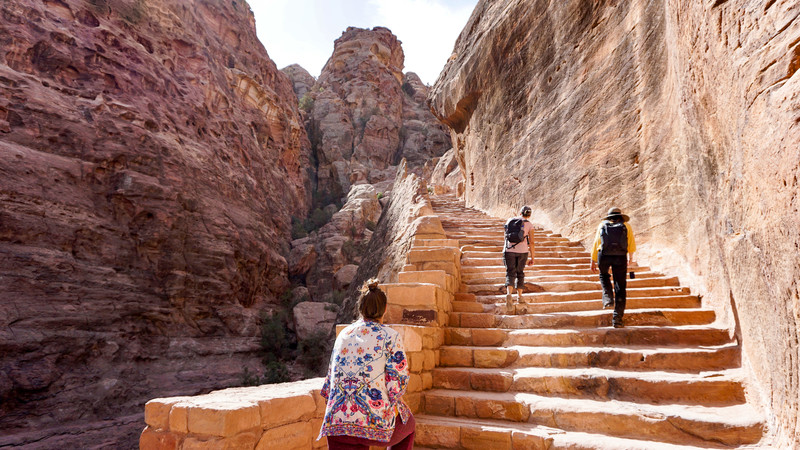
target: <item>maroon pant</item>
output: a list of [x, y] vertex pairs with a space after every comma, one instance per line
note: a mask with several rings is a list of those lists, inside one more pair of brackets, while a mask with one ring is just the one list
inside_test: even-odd
[[395, 450], [412, 450], [415, 433], [415, 420], [412, 414], [407, 423], [403, 423], [399, 415], [395, 419], [395, 428], [393, 433], [389, 442], [385, 442], [349, 436], [327, 436], [328, 450], [369, 450], [369, 446], [386, 447]]

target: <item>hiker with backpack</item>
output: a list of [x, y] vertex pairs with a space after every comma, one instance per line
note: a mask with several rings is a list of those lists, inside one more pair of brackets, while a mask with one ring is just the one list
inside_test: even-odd
[[[516, 289], [518, 302], [522, 304], [522, 296], [524, 285], [524, 271], [525, 265], [532, 266], [534, 261], [533, 243], [530, 238], [534, 226], [528, 221], [532, 211], [529, 206], [523, 206], [520, 211], [520, 216], [510, 218], [504, 225], [505, 232], [503, 257], [506, 270], [505, 284], [506, 288], [506, 304], [509, 309], [513, 307], [513, 290]], [[529, 253], [531, 260], [527, 259]]]
[[[603, 308], [614, 308], [612, 323], [614, 328], [623, 328], [623, 318], [626, 302], [626, 274], [628, 264], [633, 264], [633, 256], [636, 249], [633, 232], [628, 222], [630, 217], [623, 214], [619, 208], [612, 208], [598, 227], [592, 248], [591, 272], [597, 273], [599, 265], [600, 279], [603, 292], [602, 296]], [[609, 268], [614, 280], [614, 286], [612, 291]]]

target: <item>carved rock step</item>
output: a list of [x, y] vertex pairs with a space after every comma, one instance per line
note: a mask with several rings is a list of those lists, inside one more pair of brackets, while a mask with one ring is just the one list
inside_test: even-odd
[[[556, 281], [530, 280], [525, 278], [525, 289], [540, 292], [555, 292], [586, 291], [595, 290], [599, 292], [602, 289], [599, 280], [578, 280]], [[627, 289], [654, 287], [680, 287], [679, 280], [675, 277], [670, 278], [664, 277], [649, 277], [647, 278], [636, 278], [631, 280], [627, 280]], [[463, 280], [464, 284], [470, 286], [480, 286], [484, 285], [504, 287], [504, 277], [497, 277], [495, 278], [490, 278]]]
[[[535, 328], [584, 328], [607, 327], [612, 323], [612, 315], [611, 310], [592, 310], [541, 314], [499, 315], [492, 313], [481, 313], [451, 312], [449, 316], [449, 327], [484, 328], [528, 329]], [[624, 321], [626, 326], [669, 326], [692, 325], [707, 325], [713, 323], [716, 317], [714, 310], [700, 309], [662, 309], [636, 309], [626, 310]], [[517, 310], [524, 309], [524, 305], [516, 305]]]
[[[554, 367], [559, 368], [602, 367], [614, 369], [637, 370], [655, 370], [692, 373], [733, 368], [740, 365], [740, 350], [734, 343], [716, 346], [698, 347], [536, 347], [522, 346], [500, 347], [502, 338], [493, 343], [498, 346], [480, 347], [472, 345], [471, 335], [461, 343], [456, 336], [450, 335], [454, 345], [442, 346], [440, 356], [440, 367], [472, 367], [477, 359], [482, 367]], [[483, 335], [484, 340], [479, 342], [487, 345], [487, 335]]]
[[[537, 246], [534, 250], [534, 258], [589, 258], [590, 254], [585, 251], [561, 247], [555, 247], [543, 248]], [[503, 264], [503, 252], [464, 251], [462, 247], [462, 258], [467, 259], [481, 259], [485, 258], [492, 259], [498, 264]]]
[[416, 415], [417, 426], [415, 440], [415, 449], [424, 449], [416, 444], [433, 448], [467, 449], [561, 450], [559, 449], [582, 450], [693, 450], [709, 447], [686, 446], [649, 441], [620, 438], [598, 434], [562, 430], [544, 426], [493, 420], [476, 419], [464, 420], [458, 418], [426, 415]]
[[[555, 273], [529, 270], [525, 271], [525, 282], [535, 283], [540, 282], [573, 281], [586, 281], [599, 282], [598, 274], [592, 273], [588, 268], [587, 270], [576, 271], [568, 273]], [[505, 269], [500, 267], [488, 269], [481, 271], [466, 271], [462, 270], [461, 278], [467, 284], [486, 284], [503, 283], [505, 275]], [[631, 282], [638, 280], [655, 278], [660, 279], [678, 279], [674, 277], [669, 277], [657, 272], [647, 271], [644, 269], [630, 269], [636, 272], [636, 278], [632, 280], [628, 279], [629, 286]], [[482, 283], [481, 280], [488, 280]]]
[[[524, 303], [564, 302], [602, 299], [602, 293], [599, 288], [584, 291], [552, 292], [523, 292], [522, 296]], [[651, 297], [685, 295], [690, 295], [689, 289], [682, 287], [645, 287], [641, 288], [631, 287], [626, 290], [626, 299], [630, 299], [640, 297]], [[470, 285], [464, 285], [466, 288], [465, 292], [474, 294], [478, 296], [492, 296], [490, 295], [502, 296], [502, 301], [505, 302], [505, 287], [499, 284], [495, 285]], [[500, 297], [497, 297], [497, 301], [500, 301]]]
[[[526, 303], [513, 305], [510, 310], [505, 304], [505, 296], [482, 296], [471, 302], [453, 302], [453, 311], [460, 312], [483, 312], [499, 314], [541, 314], [584, 311], [601, 310], [602, 306], [602, 299], [560, 302]], [[626, 304], [626, 311], [645, 308], [699, 308], [702, 304], [697, 296], [684, 295], [682, 296], [668, 296], [628, 298]]]
[[651, 439], [675, 444], [736, 446], [756, 443], [761, 439], [762, 427], [758, 414], [747, 404], [719, 407], [709, 407], [693, 405], [654, 405], [613, 400], [607, 401], [547, 397], [526, 393], [510, 393], [444, 390], [431, 390], [424, 393], [425, 413], [434, 415], [519, 422], [548, 426], [570, 431], [581, 431], [634, 439]]
[[704, 326], [680, 326], [678, 327], [645, 327], [568, 329], [556, 330], [548, 329], [526, 330], [508, 330], [500, 328], [461, 328], [451, 327], [445, 328], [445, 344], [454, 345], [497, 346], [501, 345], [510, 346], [565, 347], [575, 346], [579, 347], [616, 346], [626, 347], [647, 346], [717, 346], [731, 343], [731, 338], [727, 329]]
[[[564, 258], [558, 257], [539, 257], [534, 259], [534, 265], [532, 266], [534, 269], [538, 266], [557, 265], [584, 265], [588, 267], [591, 263], [591, 259], [588, 255], [584, 257], [568, 257]], [[501, 258], [475, 258], [461, 257], [461, 265], [473, 266], [477, 265], [484, 266], [498, 265], [502, 267], [503, 262]]]
[[676, 372], [696, 373], [706, 370], [719, 370], [732, 368], [739, 364], [739, 350], [733, 343], [694, 349], [688, 349], [684, 347], [650, 347], [646, 348], [617, 346], [609, 347], [581, 347], [589, 353], [579, 354], [570, 347], [533, 347], [521, 345], [504, 346], [504, 340], [496, 335], [484, 334], [465, 335], [456, 333], [449, 336], [451, 344], [441, 347], [439, 355], [439, 367], [469, 367], [492, 368], [527, 367], [558, 367], [562, 368], [583, 367], [606, 367], [614, 369], [647, 370], [658, 370]]
[[554, 396], [570, 398], [588, 398], [598, 400], [620, 400], [641, 403], [664, 404], [697, 404], [707, 406], [726, 406], [745, 403], [745, 396], [741, 381], [742, 375], [739, 369], [692, 374], [654, 371], [636, 372], [604, 368], [544, 368], [540, 367], [512, 368], [438, 368], [433, 370], [433, 388], [438, 389], [486, 391], [499, 392], [523, 392], [546, 396]]

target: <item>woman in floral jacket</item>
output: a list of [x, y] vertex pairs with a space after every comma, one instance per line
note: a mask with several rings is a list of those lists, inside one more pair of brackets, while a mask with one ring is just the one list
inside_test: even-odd
[[329, 449], [361, 449], [368, 450], [369, 446], [388, 447], [395, 450], [409, 450], [413, 448], [415, 421], [408, 407], [402, 399], [408, 383], [408, 365], [399, 333], [381, 322], [386, 309], [386, 295], [379, 289], [377, 280], [370, 280], [365, 285], [358, 303], [360, 319], [347, 327], [338, 335], [333, 348], [328, 373], [320, 395], [328, 400], [320, 437], [327, 436]]

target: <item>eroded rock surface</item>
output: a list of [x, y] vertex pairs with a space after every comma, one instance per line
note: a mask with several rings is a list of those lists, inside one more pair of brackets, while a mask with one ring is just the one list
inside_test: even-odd
[[302, 99], [307, 92], [312, 89], [315, 83], [315, 80], [313, 76], [301, 66], [297, 64], [292, 64], [280, 70], [289, 77], [293, 85], [293, 89], [298, 99], [298, 100]]
[[404, 156], [412, 169], [422, 165], [429, 158], [439, 156], [450, 147], [449, 137], [425, 104], [427, 88], [414, 73], [403, 74], [404, 56], [400, 41], [386, 28], [363, 29], [350, 27], [335, 42], [333, 54], [327, 63], [310, 94], [314, 101], [313, 111], [310, 115], [309, 129], [318, 165], [317, 176], [319, 190], [343, 196], [348, 193], [351, 185], [381, 182], [394, 176], [395, 167]]
[[0, 445], [36, 445], [48, 448], [85, 448], [88, 444], [127, 448], [140, 431], [142, 404], [152, 397], [194, 393], [235, 384], [259, 347], [258, 314], [287, 289], [290, 216], [306, 214], [310, 147], [297, 110], [297, 100], [289, 80], [279, 72], [256, 37], [253, 16], [245, 2], [199, 1], [49, 1], [17, 0], [0, 4], [0, 290]]
[[466, 202], [502, 217], [524, 204], [533, 205], [535, 220], [572, 238], [589, 239], [602, 213], [616, 205], [631, 215], [642, 262], [682, 277], [718, 311], [721, 323], [732, 327], [743, 344], [744, 363], [753, 373], [753, 398], [761, 397], [774, 416], [772, 425], [778, 447], [792, 447], [799, 437], [800, 343], [800, 258], [800, 219], [798, 189], [800, 170], [800, 74], [800, 4], [785, 1], [751, 2], [743, 0], [717, 1], [545, 2], [530, 0], [480, 1], [456, 45], [453, 56], [432, 90], [431, 103], [438, 116], [451, 127], [456, 158], [465, 176]]

